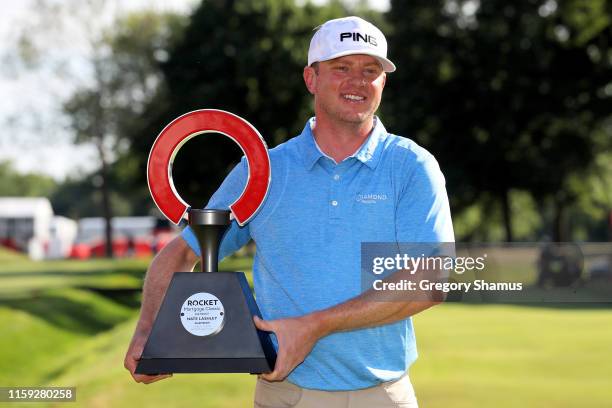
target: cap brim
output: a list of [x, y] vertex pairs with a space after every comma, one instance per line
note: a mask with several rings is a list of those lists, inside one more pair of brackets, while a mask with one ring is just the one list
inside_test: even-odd
[[393, 72], [396, 70], [396, 66], [388, 59], [380, 56], [373, 52], [369, 52], [366, 48], [366, 50], [357, 50], [359, 51], [354, 50], [344, 51], [334, 54], [330, 56], [325, 59], [321, 59], [320, 61], [326, 61], [345, 56], [350, 55], [356, 55], [360, 54], [367, 55], [371, 56], [379, 60], [382, 66], [384, 72]]

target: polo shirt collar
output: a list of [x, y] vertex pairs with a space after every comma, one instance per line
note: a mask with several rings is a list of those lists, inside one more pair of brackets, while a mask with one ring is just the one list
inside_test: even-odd
[[[383, 143], [387, 136], [387, 132], [379, 118], [374, 116], [374, 127], [367, 139], [357, 150], [357, 151], [347, 158], [355, 158], [363, 163], [372, 169], [375, 169], [381, 157], [383, 147]], [[298, 143], [304, 165], [308, 170], [312, 169], [317, 161], [322, 157], [327, 157], [320, 149], [316, 143], [314, 137], [312, 130], [315, 124], [315, 117], [311, 117], [307, 122], [303, 130], [298, 139]]]

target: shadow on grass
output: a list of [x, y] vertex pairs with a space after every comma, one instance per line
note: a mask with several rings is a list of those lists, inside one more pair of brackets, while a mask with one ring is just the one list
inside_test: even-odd
[[54, 291], [42, 292], [26, 296], [7, 299], [0, 299], [0, 306], [22, 311], [62, 329], [88, 335], [92, 335], [110, 329], [119, 323], [129, 318], [134, 314], [132, 310], [91, 293], [72, 290], [70, 291]]
[[71, 368], [77, 365], [81, 361], [82, 357], [80, 356], [75, 356], [65, 361], [60, 365], [55, 368], [48, 371], [41, 375], [41, 379], [43, 383], [49, 382], [61, 376], [65, 373]]
[[106, 268], [97, 270], [77, 271], [48, 270], [36, 271], [3, 271], [0, 275], [0, 283], [3, 278], [13, 278], [17, 277], [22, 278], [47, 276], [76, 277], [100, 277], [114, 275], [127, 275], [131, 277], [144, 278], [145, 271], [141, 269], [126, 268], [114, 269], [110, 269]]
[[141, 303], [141, 298], [142, 290], [140, 287], [136, 288], [103, 288], [87, 286], [76, 286], [76, 288], [96, 293], [112, 301], [132, 309], [140, 308]]

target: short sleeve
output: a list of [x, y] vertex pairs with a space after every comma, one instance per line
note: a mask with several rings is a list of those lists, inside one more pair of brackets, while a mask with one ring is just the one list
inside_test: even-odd
[[414, 243], [427, 242], [433, 243], [444, 242], [455, 242], [454, 234], [448, 198], [445, 186], [445, 180], [437, 162], [432, 155], [428, 154], [419, 160], [415, 161], [407, 175], [408, 181], [401, 192], [396, 209], [396, 231], [397, 241]]
[[[225, 179], [219, 188], [212, 196], [205, 208], [210, 209], [228, 209], [230, 204], [234, 202], [242, 193], [246, 185], [248, 174], [248, 166], [244, 157], [243, 157], [240, 163], [234, 167]], [[219, 261], [236, 251], [249, 242], [251, 237], [248, 224], [242, 227], [233, 219], [231, 224], [222, 239], [219, 252]], [[186, 227], [182, 232], [182, 237], [196, 254], [200, 255], [200, 249], [196, 238], [190, 227]]]

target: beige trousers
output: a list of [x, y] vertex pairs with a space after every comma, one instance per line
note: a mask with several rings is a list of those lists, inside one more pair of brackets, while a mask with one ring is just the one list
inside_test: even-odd
[[373, 387], [351, 391], [321, 391], [302, 388], [287, 381], [279, 382], [269, 382], [259, 378], [257, 381], [254, 400], [254, 408], [261, 408], [379, 408], [395, 407], [404, 408], [418, 408], [416, 396], [408, 375], [405, 375], [398, 380], [384, 383]]

